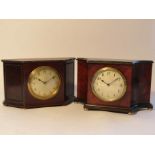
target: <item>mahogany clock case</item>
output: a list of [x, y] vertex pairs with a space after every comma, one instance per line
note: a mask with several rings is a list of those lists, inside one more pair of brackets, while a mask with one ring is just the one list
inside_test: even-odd
[[[4, 72], [4, 80], [5, 98], [4, 105], [17, 107], [24, 108], [32, 108], [39, 107], [54, 106], [65, 105], [70, 103], [75, 100], [74, 99], [74, 58], [62, 58], [56, 59], [58, 58], [55, 58], [51, 59], [18, 59], [6, 60], [2, 60], [3, 64]], [[30, 74], [35, 68], [39, 67], [40, 66], [49, 66], [56, 69], [59, 74], [61, 78], [61, 83], [59, 91], [56, 96], [50, 99], [46, 100], [40, 100], [33, 97], [28, 90], [27, 81], [28, 83], [28, 78]]]
[[[126, 113], [135, 112], [144, 108], [152, 109], [153, 107], [150, 101], [151, 82], [152, 66], [153, 61], [142, 60], [140, 61], [117, 60], [96, 59], [79, 58], [77, 59], [78, 63], [78, 76], [77, 95], [77, 99], [75, 100], [79, 101], [84, 102], [84, 106], [86, 109], [99, 110], [105, 110], [109, 111]], [[118, 70], [125, 76], [127, 84], [127, 89], [125, 95], [120, 99], [118, 101], [108, 102], [101, 100], [94, 95], [91, 88], [91, 84], [93, 76], [95, 72], [104, 67], [112, 67], [117, 69]]]

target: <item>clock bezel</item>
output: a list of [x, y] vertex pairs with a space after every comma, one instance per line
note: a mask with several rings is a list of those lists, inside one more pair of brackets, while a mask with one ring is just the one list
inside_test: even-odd
[[[49, 66], [39, 66], [37, 67], [31, 71], [28, 77], [28, 80], [27, 84], [29, 92], [34, 98], [41, 100], [48, 100], [54, 98], [58, 93], [60, 89], [62, 81], [61, 77], [57, 70], [53, 67]], [[41, 96], [40, 96], [35, 93], [34, 92], [31, 87], [31, 80], [34, 75], [43, 68], [47, 68], [51, 70], [54, 70], [58, 76], [59, 77], [59, 81], [57, 89], [54, 91], [49, 95], [45, 97]]]
[[[114, 102], [120, 100], [125, 94], [127, 90], [127, 81], [125, 77], [122, 72], [115, 68], [111, 67], [104, 67], [100, 69], [99, 69], [94, 73], [91, 83], [91, 88], [93, 93], [96, 97], [102, 101], [107, 102]], [[121, 96], [116, 99], [104, 99], [99, 96], [94, 89], [94, 83], [99, 74], [103, 72], [104, 71], [108, 71], [108, 70], [117, 72], [118, 73], [119, 73], [123, 80], [124, 84], [124, 88]]]

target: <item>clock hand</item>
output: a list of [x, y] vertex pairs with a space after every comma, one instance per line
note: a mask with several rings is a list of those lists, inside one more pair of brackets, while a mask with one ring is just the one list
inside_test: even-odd
[[45, 85], [47, 83], [52, 79], [54, 79], [56, 77], [54, 76], [49, 79], [49, 80], [45, 81]]
[[47, 83], [43, 81], [39, 78], [35, 77], [36, 79], [44, 84], [45, 84]]
[[110, 83], [108, 84], [110, 85], [119, 79], [121, 78], [117, 78]]
[[107, 85], [108, 86], [110, 85], [103, 80], [100, 80]]

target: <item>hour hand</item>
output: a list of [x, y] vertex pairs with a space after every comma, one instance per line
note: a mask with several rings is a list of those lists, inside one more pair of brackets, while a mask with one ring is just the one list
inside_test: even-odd
[[35, 77], [36, 79], [44, 84], [46, 83], [39, 78]]
[[107, 85], [110, 85], [104, 81], [104, 80], [100, 80]]

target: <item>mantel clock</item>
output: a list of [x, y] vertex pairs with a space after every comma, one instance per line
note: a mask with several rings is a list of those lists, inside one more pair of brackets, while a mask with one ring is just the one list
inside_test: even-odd
[[52, 59], [21, 59], [3, 60], [4, 70], [4, 81], [5, 95], [5, 99], [4, 104], [10, 106], [25, 108], [30, 108], [41, 107], [52, 106], [65, 105], [71, 103], [74, 99], [74, 58], [54, 58]]
[[87, 109], [100, 110], [104, 110], [117, 112], [128, 113], [133, 113], [144, 108], [152, 109], [153, 107], [150, 101], [151, 80], [152, 66], [153, 61], [145, 60], [139, 60], [134, 61], [126, 60], [116, 60], [98, 59], [94, 59], [78, 58], [78, 77], [77, 96], [77, 100], [84, 102], [84, 107]]

